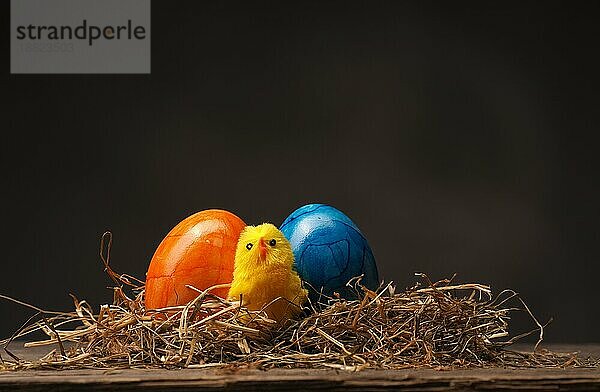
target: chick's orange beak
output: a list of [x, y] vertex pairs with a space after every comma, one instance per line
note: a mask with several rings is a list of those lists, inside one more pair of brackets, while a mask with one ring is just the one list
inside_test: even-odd
[[259, 241], [259, 256], [261, 261], [265, 261], [267, 256], [267, 247], [265, 241], [261, 238]]

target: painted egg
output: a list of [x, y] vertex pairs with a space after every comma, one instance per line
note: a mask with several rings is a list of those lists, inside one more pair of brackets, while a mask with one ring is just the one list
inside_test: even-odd
[[362, 284], [373, 290], [377, 289], [379, 282], [377, 267], [372, 251], [365, 237], [353, 221], [347, 216], [336, 208], [322, 204], [310, 204], [299, 208], [286, 218], [281, 226], [281, 230], [291, 244], [295, 259], [296, 268], [301, 278], [316, 290], [308, 289], [313, 299], [318, 297], [317, 292], [323, 291], [327, 296], [337, 292], [344, 297], [349, 298], [353, 297], [352, 291], [345, 285], [351, 278], [364, 274]]
[[[233, 275], [235, 250], [240, 233], [246, 225], [239, 217], [227, 211], [213, 209], [202, 211], [192, 215], [182, 221], [173, 228], [161, 242], [153, 256], [146, 276], [145, 297], [146, 309], [152, 309], [187, 304], [199, 294], [185, 285], [189, 285], [202, 290], [218, 284], [231, 283]], [[222, 288], [211, 291], [217, 296], [226, 297], [229, 288]]]

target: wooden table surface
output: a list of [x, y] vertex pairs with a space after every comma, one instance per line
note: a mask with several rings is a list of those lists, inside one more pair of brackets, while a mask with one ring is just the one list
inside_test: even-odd
[[[427, 369], [390, 371], [386, 370], [368, 370], [357, 372], [349, 372], [333, 370], [287, 370], [279, 369], [266, 371], [254, 370], [194, 369], [170, 370], [111, 370], [27, 371], [8, 372], [0, 370], [0, 390], [23, 391], [77, 391], [82, 389], [98, 391], [155, 390], [168, 391], [173, 390], [208, 390], [221, 389], [250, 391], [259, 390], [330, 390], [334, 391], [400, 389], [419, 391], [467, 390], [600, 390], [600, 369], [532, 369], [516, 370], [496, 368], [485, 369], [439, 371]], [[556, 351], [567, 352], [579, 351], [582, 356], [600, 357], [600, 344], [582, 345], [550, 345], [545, 347]], [[24, 358], [33, 358], [49, 349], [20, 349], [16, 347], [11, 351]]]

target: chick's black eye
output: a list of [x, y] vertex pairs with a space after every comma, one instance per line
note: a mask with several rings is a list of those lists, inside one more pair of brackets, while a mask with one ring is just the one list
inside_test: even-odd
[[252, 243], [248, 243], [246, 246], [247, 251], [248, 250], [251, 250], [253, 246], [253, 245]]
[[276, 245], [276, 240], [274, 239], [272, 239], [269, 241], [269, 245], [273, 247]]

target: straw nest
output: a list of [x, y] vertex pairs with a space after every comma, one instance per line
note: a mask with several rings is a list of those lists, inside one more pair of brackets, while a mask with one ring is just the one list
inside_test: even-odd
[[[505, 366], [528, 367], [598, 366], [592, 359], [580, 359], [574, 354], [560, 354], [542, 350], [526, 353], [510, 351], [505, 348], [522, 337], [535, 333], [539, 344], [543, 338], [544, 327], [534, 316], [516, 292], [507, 289], [494, 296], [489, 287], [478, 283], [453, 284], [451, 279], [433, 283], [423, 274], [419, 274], [421, 282], [406, 291], [397, 292], [391, 283], [382, 286], [375, 292], [361, 286], [359, 276], [347, 283], [356, 291], [356, 299], [320, 296], [319, 301], [308, 303], [302, 318], [281, 326], [268, 319], [264, 311], [251, 311], [241, 306], [239, 301], [228, 301], [211, 294], [210, 289], [202, 291], [192, 287], [198, 294], [194, 301], [184, 306], [152, 310], [145, 310], [143, 282], [128, 275], [115, 273], [109, 265], [108, 254], [104, 256], [100, 253], [106, 271], [116, 284], [112, 304], [102, 305], [96, 313], [88, 303], [73, 296], [74, 312], [50, 312], [2, 295], [2, 297], [33, 309], [36, 313], [8, 339], [1, 342], [5, 352], [0, 367], [8, 370], [49, 368], [56, 369], [99, 368], [192, 368], [242, 366], [260, 368], [336, 368], [346, 370], [359, 370], [368, 368], [393, 369], [412, 367], [444, 368]], [[8, 345], [16, 339], [24, 339], [41, 330], [49, 338], [25, 343], [26, 347], [53, 345], [54, 349], [45, 356], [34, 361], [21, 360], [11, 353]], [[509, 324], [511, 313], [523, 311], [532, 319], [532, 331], [514, 336], [509, 336]], [[111, 236], [107, 233], [103, 238], [110, 250]]]

